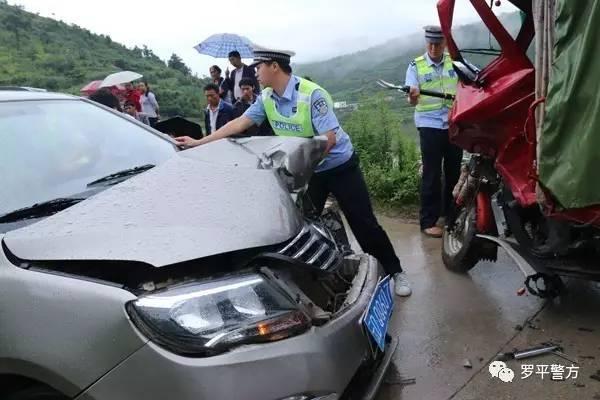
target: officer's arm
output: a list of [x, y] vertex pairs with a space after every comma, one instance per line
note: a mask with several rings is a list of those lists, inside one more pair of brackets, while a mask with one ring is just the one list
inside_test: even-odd
[[179, 147], [186, 149], [198, 146], [242, 132], [251, 127], [254, 123], [251, 119], [243, 115], [231, 121], [210, 135], [198, 140], [196, 140], [188, 136], [175, 137], [174, 139], [177, 143]]
[[242, 133], [254, 125], [259, 125], [264, 121], [265, 117], [264, 107], [260, 96], [255, 103], [250, 106], [243, 115], [231, 121], [210, 135], [198, 140], [187, 137], [180, 137], [175, 139], [181, 147], [186, 148], [198, 146], [236, 134]]
[[196, 145], [200, 145], [204, 144], [231, 136], [235, 134], [238, 134], [243, 132], [255, 124], [251, 119], [244, 115], [243, 115], [231, 121], [213, 133], [197, 141]]
[[318, 134], [327, 137], [327, 146], [324, 154], [328, 154], [330, 150], [334, 147], [337, 141], [336, 133], [339, 129], [340, 125], [332, 109], [320, 90], [316, 90], [312, 95], [311, 100], [311, 117], [313, 126]]
[[329, 131], [324, 134], [327, 138], [327, 145], [325, 150], [325, 154], [328, 154], [331, 149], [335, 146], [336, 142], [336, 136], [335, 131], [331, 130], [333, 131]]
[[414, 61], [410, 63], [406, 74], [405, 85], [411, 87], [410, 92], [408, 98], [409, 103], [414, 106], [418, 104], [420, 92], [419, 89], [419, 83], [417, 69]]

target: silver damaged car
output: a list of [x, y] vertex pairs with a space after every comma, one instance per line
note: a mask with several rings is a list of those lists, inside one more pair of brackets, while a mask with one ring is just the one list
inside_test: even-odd
[[48, 93], [1, 91], [0, 102], [0, 238], [0, 398], [4, 400], [128, 400], [137, 399], [216, 400], [321, 400], [373, 398], [396, 349], [396, 340], [385, 335], [391, 304], [376, 259], [349, 251], [341, 218], [333, 211], [314, 221], [302, 214], [303, 190], [326, 145], [319, 139], [255, 137], [222, 141], [180, 152], [169, 138], [117, 112], [77, 97]]

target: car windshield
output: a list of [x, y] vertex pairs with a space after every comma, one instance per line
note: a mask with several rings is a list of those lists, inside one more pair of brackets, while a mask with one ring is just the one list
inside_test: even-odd
[[0, 174], [0, 215], [54, 199], [70, 197], [85, 192], [89, 183], [119, 172], [142, 166], [157, 165], [168, 159], [176, 150], [169, 142], [128, 120], [82, 100], [21, 101], [0, 103], [0, 157], [5, 173]]

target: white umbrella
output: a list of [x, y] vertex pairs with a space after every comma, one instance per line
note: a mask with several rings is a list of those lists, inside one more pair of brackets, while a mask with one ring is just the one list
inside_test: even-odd
[[121, 71], [109, 75], [104, 79], [100, 85], [100, 87], [109, 87], [133, 81], [144, 76], [136, 72], [128, 71]]

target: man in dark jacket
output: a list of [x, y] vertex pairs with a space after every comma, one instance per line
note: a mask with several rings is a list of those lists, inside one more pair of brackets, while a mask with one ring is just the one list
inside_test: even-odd
[[[257, 96], [255, 93], [255, 85], [254, 81], [248, 78], [243, 78], [239, 84], [241, 91], [241, 98], [234, 104], [233, 119], [237, 118], [243, 115], [246, 110], [256, 101]], [[268, 121], [266, 120], [259, 126], [254, 125], [242, 133], [249, 136], [262, 136], [275, 135]]]
[[204, 93], [207, 100], [207, 107], [205, 113], [205, 124], [206, 134], [209, 135], [213, 132], [219, 129], [233, 119], [233, 109], [232, 105], [222, 100], [221, 99], [219, 93], [219, 86], [213, 83], [212, 83], [205, 86]]
[[230, 74], [229, 79], [233, 94], [233, 103], [241, 98], [241, 90], [239, 86], [240, 81], [244, 78], [248, 78], [252, 80], [254, 85], [254, 92], [257, 96], [260, 92], [260, 88], [256, 76], [255, 68], [245, 65], [241, 59], [240, 53], [236, 51], [229, 52], [229, 61], [235, 69]]

